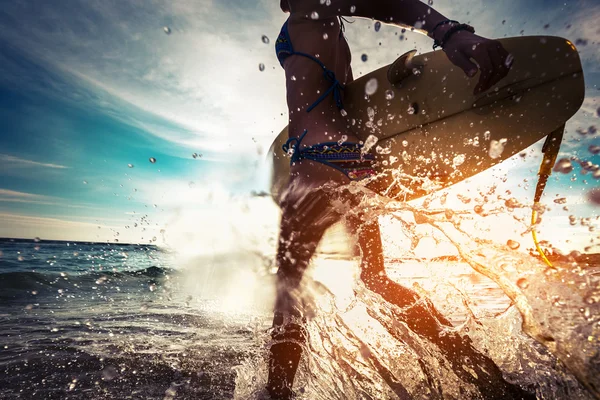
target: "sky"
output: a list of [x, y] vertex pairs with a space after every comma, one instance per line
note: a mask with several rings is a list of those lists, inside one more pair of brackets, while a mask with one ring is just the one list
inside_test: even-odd
[[[268, 197], [252, 196], [268, 189], [267, 151], [273, 139], [287, 123], [284, 74], [275, 57], [273, 42], [286, 17], [275, 0], [67, 0], [48, 2], [13, 0], [2, 3], [0, 18], [0, 237], [7, 237], [165, 244], [190, 251], [226, 251], [234, 245], [251, 247], [265, 239], [272, 244], [277, 229], [278, 209]], [[600, 157], [589, 152], [589, 145], [600, 145], [599, 133], [578, 134], [600, 124], [600, 27], [600, 2], [588, 0], [576, 1], [535, 0], [531, 1], [435, 0], [432, 6], [448, 17], [473, 24], [481, 36], [557, 35], [578, 43], [586, 82], [586, 98], [580, 111], [569, 121], [560, 157], [575, 156], [598, 165]], [[599, 207], [588, 200], [589, 191], [600, 186], [600, 180], [582, 174], [578, 165], [571, 174], [554, 174], [544, 196], [551, 208], [542, 221], [543, 238], [563, 247], [581, 250], [599, 233], [579, 224], [571, 226], [568, 215], [597, 221]], [[431, 39], [410, 31], [400, 42], [397, 27], [385, 25], [376, 33], [372, 21], [356, 19], [345, 28], [352, 52], [355, 77], [380, 68], [408, 50], [431, 51]], [[449, 191], [456, 194], [496, 182], [524, 203], [532, 202], [541, 145], [536, 144], [525, 159], [517, 157]], [[566, 199], [567, 211], [552, 201], [557, 197]], [[368, 54], [367, 62], [361, 60], [360, 54]]]

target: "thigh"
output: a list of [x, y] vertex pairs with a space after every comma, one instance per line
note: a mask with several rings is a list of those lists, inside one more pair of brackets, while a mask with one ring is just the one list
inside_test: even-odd
[[308, 191], [297, 192], [287, 196], [281, 204], [282, 214], [277, 254], [277, 264], [278, 268], [276, 281], [277, 297], [275, 307], [276, 313], [299, 314], [302, 308], [301, 301], [302, 294], [301, 281], [305, 271], [325, 231], [334, 223], [340, 219], [340, 214], [334, 210], [331, 204], [332, 197], [329, 191], [321, 189], [316, 189]]
[[324, 233], [331, 225], [340, 219], [340, 214], [334, 210], [331, 204], [332, 197], [328, 191], [321, 189], [315, 189], [301, 193], [296, 193], [292, 196], [287, 196], [281, 204], [282, 213], [277, 256], [279, 271], [289, 275], [302, 274], [314, 252]]

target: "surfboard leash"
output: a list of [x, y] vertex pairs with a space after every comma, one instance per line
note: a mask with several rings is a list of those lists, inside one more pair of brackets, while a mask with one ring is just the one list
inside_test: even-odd
[[534, 227], [537, 221], [538, 213], [537, 211], [541, 205], [540, 201], [548, 180], [552, 172], [552, 169], [556, 161], [557, 156], [559, 152], [564, 132], [565, 124], [563, 124], [557, 129], [549, 134], [546, 139], [542, 148], [543, 158], [538, 174], [539, 178], [536, 187], [532, 212], [531, 225], [532, 223], [532, 236], [536, 249], [546, 264], [550, 267], [555, 268], [549, 260], [541, 248], [538, 241], [536, 232]]

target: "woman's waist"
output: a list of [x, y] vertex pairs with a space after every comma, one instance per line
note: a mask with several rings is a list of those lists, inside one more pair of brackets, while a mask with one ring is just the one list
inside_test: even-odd
[[349, 127], [347, 122], [340, 118], [339, 122], [325, 119], [321, 120], [313, 118], [309, 119], [291, 119], [288, 130], [290, 138], [302, 138], [301, 147], [327, 142], [348, 142], [359, 143], [360, 139]]

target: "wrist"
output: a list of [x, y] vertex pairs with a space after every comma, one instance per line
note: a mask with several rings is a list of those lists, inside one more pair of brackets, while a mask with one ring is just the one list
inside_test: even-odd
[[447, 31], [453, 26], [460, 23], [458, 21], [450, 20], [446, 20], [439, 21], [436, 25], [432, 25], [429, 31], [428, 29], [427, 35], [436, 41], [441, 41]]
[[450, 29], [452, 26], [457, 25], [454, 23], [450, 23], [439, 26], [428, 34], [435, 42], [441, 42], [445, 35]]
[[434, 35], [435, 35], [434, 39], [433, 50], [437, 48], [444, 48], [448, 41], [459, 32], [466, 31], [471, 33], [475, 33], [475, 29], [471, 26], [467, 24], [458, 23], [456, 24], [450, 24], [442, 31], [438, 34], [437, 30], [435, 30]]

